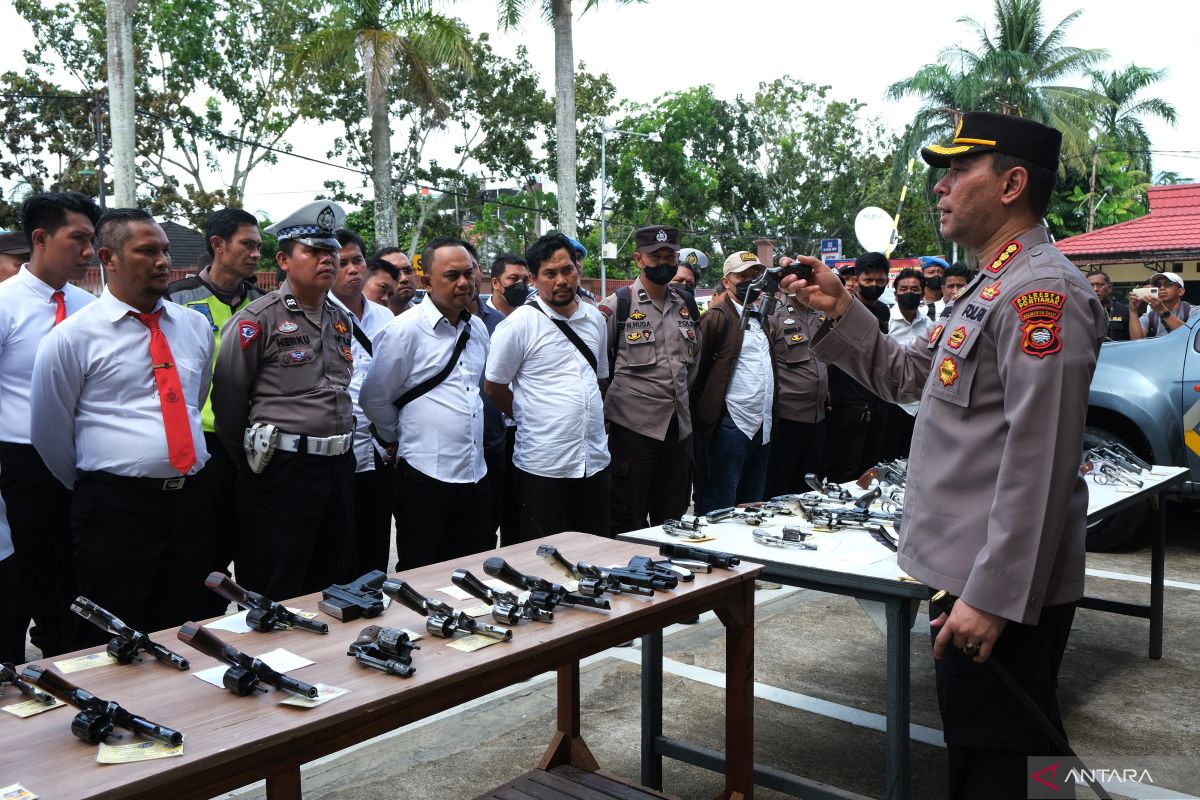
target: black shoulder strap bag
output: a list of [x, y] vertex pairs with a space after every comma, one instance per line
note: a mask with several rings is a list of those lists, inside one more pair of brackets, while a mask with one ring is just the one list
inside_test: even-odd
[[596, 357], [581, 338], [570, 326], [566, 321], [549, 317], [534, 298], [530, 298], [525, 304], [533, 307], [558, 327], [584, 357], [595, 373], [599, 371]]
[[393, 401], [393, 405], [399, 409], [430, 391], [444, 381], [456, 365], [470, 337], [470, 312], [464, 309], [459, 320], [467, 323], [464, 327], [457, 340], [450, 358], [443, 368], [437, 373], [409, 390]]

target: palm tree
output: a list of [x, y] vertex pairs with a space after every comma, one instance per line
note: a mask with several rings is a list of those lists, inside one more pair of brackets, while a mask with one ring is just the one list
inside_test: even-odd
[[1174, 125], [1178, 121], [1175, 107], [1161, 98], [1137, 99], [1144, 89], [1166, 77], [1166, 70], [1153, 70], [1135, 65], [1130, 65], [1119, 71], [1103, 72], [1088, 69], [1087, 74], [1091, 80], [1093, 90], [1107, 98], [1108, 104], [1100, 108], [1095, 124], [1099, 136], [1108, 146], [1128, 153], [1132, 167], [1152, 175], [1150, 148], [1151, 143], [1143, 124], [1143, 118], [1153, 116]]
[[136, 142], [134, 108], [135, 58], [133, 40], [133, 21], [137, 0], [105, 0], [109, 86], [108, 90], [110, 114], [112, 161], [112, 176], [114, 180], [114, 207], [132, 207], [136, 205], [136, 181], [135, 176]]
[[[572, 0], [540, 0], [543, 17], [553, 25], [555, 45], [555, 63], [557, 198], [560, 230], [572, 238], [577, 236], [577, 214], [576, 205], [578, 190], [576, 179], [577, 146], [576, 141], [576, 117], [572, 28]], [[515, 28], [524, 14], [530, 0], [498, 0], [500, 27], [507, 29]], [[598, 6], [601, 0], [585, 0], [584, 13]], [[622, 5], [647, 0], [615, 0]]]
[[958, 20], [971, 28], [978, 39], [975, 49], [957, 46], [942, 50], [938, 63], [925, 66], [913, 76], [890, 86], [887, 94], [894, 100], [914, 94], [925, 101], [905, 144], [911, 147], [900, 155], [904, 161], [915, 148], [951, 131], [962, 112], [970, 110], [992, 111], [1028, 117], [1061, 130], [1069, 147], [1081, 152], [1086, 146], [1095, 109], [1109, 103], [1099, 92], [1056, 83], [1064, 78], [1083, 72], [1109, 55], [1102, 49], [1081, 49], [1064, 44], [1068, 28], [1083, 11], [1074, 11], [1047, 32], [1042, 15], [1041, 0], [994, 0], [994, 33], [981, 23], [966, 16]]
[[399, 67], [406, 77], [409, 97], [420, 106], [437, 110], [443, 103], [431, 70], [442, 65], [472, 71], [466, 27], [458, 20], [444, 16], [434, 10], [432, 0], [333, 0], [327, 26], [305, 38], [296, 49], [293, 64], [296, 70], [319, 70], [329, 65], [356, 62], [363, 76], [370, 132], [375, 214], [375, 242], [377, 247], [397, 245], [396, 203], [392, 174], [391, 130], [388, 120], [390, 86]]

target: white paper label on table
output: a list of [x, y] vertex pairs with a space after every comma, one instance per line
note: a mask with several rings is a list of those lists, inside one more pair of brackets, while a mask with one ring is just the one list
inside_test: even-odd
[[308, 708], [315, 707], [347, 693], [348, 689], [333, 686], [323, 683], [314, 684], [318, 691], [317, 698], [311, 698], [292, 695], [279, 704]]
[[53, 663], [61, 673], [66, 674], [119, 663], [106, 652], [100, 652], [77, 657]]
[[0, 787], [0, 800], [37, 800], [38, 796], [18, 783], [3, 787]]
[[[219, 630], [242, 634], [250, 633], [255, 631], [246, 622], [247, 611], [243, 610], [203, 626], [214, 630]], [[297, 608], [287, 607], [289, 611], [309, 619], [315, 619], [318, 615], [314, 612], [307, 612]]]
[[[278, 672], [288, 673], [292, 671], [316, 663], [308, 659], [281, 648], [267, 652], [257, 657], [274, 670]], [[196, 677], [219, 688], [225, 688], [222, 679], [229, 665], [221, 664], [222, 665], [191, 673]]]
[[440, 587], [437, 591], [445, 594], [458, 601], [464, 601], [474, 598], [471, 594], [454, 585]]
[[[39, 700], [31, 699], [21, 702], [5, 706], [0, 710], [21, 718], [25, 718], [66, 705], [67, 704], [56, 698], [52, 698], [53, 703], [44, 703]], [[4, 795], [0, 793], [0, 800], [4, 800]]]
[[104, 764], [117, 764], [165, 758], [183, 755], [184, 747], [182, 743], [174, 746], [155, 740], [150, 740], [118, 745], [100, 744], [97, 750], [97, 762]]

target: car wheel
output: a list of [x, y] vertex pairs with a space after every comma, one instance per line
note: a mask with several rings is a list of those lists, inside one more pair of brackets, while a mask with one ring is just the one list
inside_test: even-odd
[[[1149, 531], [1149, 500], [1126, 509], [1114, 515], [1088, 526], [1086, 544], [1087, 550], [1099, 552], [1121, 549], [1137, 549], [1147, 542]], [[1088, 426], [1084, 430], [1084, 448], [1118, 444], [1128, 448], [1127, 443], [1120, 437], [1105, 430]]]

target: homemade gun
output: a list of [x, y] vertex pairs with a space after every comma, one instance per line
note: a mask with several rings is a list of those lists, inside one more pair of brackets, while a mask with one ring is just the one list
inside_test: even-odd
[[112, 732], [115, 727], [120, 727], [176, 747], [184, 741], [182, 733], [133, 714], [115, 702], [102, 700], [70, 682], [60, 674], [40, 665], [32, 664], [25, 667], [22, 677], [62, 701], [80, 709], [71, 723], [71, 731], [75, 736], [92, 744], [98, 744], [111, 738], [120, 739], [122, 735]]
[[521, 573], [499, 557], [493, 557], [486, 560], [483, 565], [485, 573], [514, 587], [529, 591], [529, 602], [539, 608], [552, 612], [557, 605], [581, 606], [597, 609], [607, 610], [612, 607], [607, 599], [592, 597], [569, 591], [559, 584], [552, 583], [542, 578]]
[[204, 582], [206, 586], [227, 599], [247, 609], [246, 621], [249, 627], [262, 632], [299, 628], [321, 634], [328, 634], [328, 625], [315, 619], [308, 619], [291, 611], [281, 604], [271, 600], [256, 592], [246, 590], [222, 572], [213, 571]]
[[655, 592], [652, 577], [639, 575], [632, 577], [601, 568], [585, 562], [572, 563], [552, 545], [540, 545], [536, 551], [546, 562], [577, 582], [579, 593], [592, 597], [598, 597], [606, 592], [638, 594], [644, 596], [653, 596]]
[[706, 534], [701, 529], [700, 518], [692, 515], [683, 515], [679, 520], [667, 519], [663, 521], [662, 526], [664, 533], [686, 539], [699, 539], [706, 538]]
[[412, 664], [411, 650], [421, 649], [412, 642], [407, 633], [402, 630], [372, 625], [363, 629], [356, 640], [349, 647], [346, 655], [354, 657], [359, 664], [402, 677], [411, 677], [416, 671]]
[[224, 687], [238, 696], [247, 696], [256, 691], [267, 693], [267, 689], [259, 684], [268, 684], [278, 689], [303, 697], [317, 698], [318, 688], [275, 670], [258, 658], [250, 656], [223, 641], [210, 631], [193, 622], [187, 622], [179, 629], [178, 638], [201, 652], [229, 665], [222, 678]]
[[53, 703], [54, 698], [49, 694], [38, 689], [17, 673], [13, 664], [4, 661], [0, 666], [0, 685], [11, 684], [20, 692], [35, 700], [48, 705]]
[[139, 653], [146, 652], [161, 662], [182, 670], [189, 670], [189, 663], [187, 659], [162, 645], [154, 642], [144, 633], [137, 631], [125, 624], [122, 620], [83, 596], [79, 596], [70, 606], [71, 610], [98, 627], [116, 635], [107, 643], [106, 652], [120, 664], [128, 664], [134, 661], [142, 662]]
[[399, 579], [388, 579], [383, 583], [382, 588], [384, 593], [426, 618], [426, 628], [431, 634], [440, 638], [450, 638], [460, 631], [470, 634], [478, 634], [502, 641], [510, 641], [512, 637], [512, 630], [480, 622], [466, 614], [433, 597], [424, 597], [409, 584]]
[[322, 599], [318, 603], [319, 610], [343, 622], [349, 622], [361, 617], [372, 618], [382, 614], [384, 606], [381, 588], [387, 576], [383, 571], [374, 570], [346, 584], [334, 584], [322, 591]]
[[805, 478], [806, 484], [815, 492], [837, 501], [844, 502], [848, 502], [853, 499], [849, 492], [838, 484], [828, 482], [824, 482], [812, 473], [806, 473]]
[[454, 572], [451, 579], [454, 584], [475, 597], [492, 606], [492, 615], [495, 620], [507, 625], [514, 625], [523, 619], [547, 622], [553, 621], [554, 615], [552, 611], [539, 608], [528, 601], [521, 601], [517, 595], [511, 592], [494, 589], [488, 586], [466, 569], [459, 569]]
[[727, 569], [740, 565], [740, 558], [730, 554], [687, 545], [672, 543], [662, 543], [659, 549], [659, 553], [671, 559], [680, 558], [705, 562], [712, 566]]
[[[775, 309], [779, 302], [778, 294], [781, 280], [788, 275], [795, 275], [804, 280], [811, 282], [813, 274], [811, 266], [793, 260], [788, 266], [767, 266], [750, 284], [741, 312], [739, 324], [743, 331], [748, 329], [752, 319], [758, 318], [760, 323], [765, 327], [769, 318], [775, 313]], [[762, 300], [757, 309], [752, 307], [754, 302], [761, 295]]]
[[818, 550], [817, 545], [806, 541], [810, 534], [797, 528], [791, 527], [785, 527], [779, 535], [763, 530], [754, 530], [752, 535], [755, 542], [766, 546], [777, 547], [788, 547], [809, 550]]

